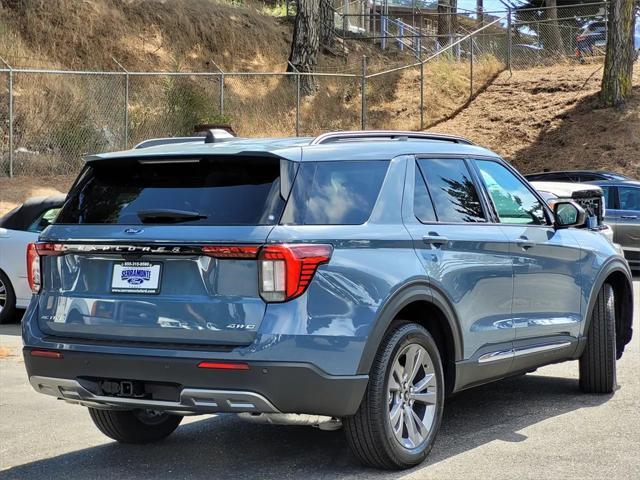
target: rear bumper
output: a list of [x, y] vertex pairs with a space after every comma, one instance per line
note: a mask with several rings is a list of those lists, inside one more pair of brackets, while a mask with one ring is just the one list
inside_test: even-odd
[[[74, 403], [101, 408], [118, 409], [146, 408], [186, 414], [194, 413], [243, 412], [276, 413], [300, 413], [341, 417], [353, 415], [361, 402], [368, 380], [368, 375], [340, 376], [328, 375], [310, 364], [273, 362], [249, 362], [249, 369], [240, 371], [202, 369], [197, 367], [199, 361], [194, 359], [118, 355], [63, 351], [63, 359], [33, 357], [28, 347], [23, 352], [30, 381], [35, 390]], [[136, 398], [105, 395], [96, 388], [95, 379], [110, 379], [171, 385], [177, 393], [171, 398]]]

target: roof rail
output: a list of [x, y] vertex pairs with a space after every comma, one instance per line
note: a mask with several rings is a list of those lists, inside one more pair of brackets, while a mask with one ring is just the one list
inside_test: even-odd
[[400, 141], [409, 139], [416, 140], [427, 140], [444, 141], [462, 144], [473, 145], [473, 142], [461, 137], [450, 135], [425, 132], [400, 131], [388, 130], [372, 130], [370, 131], [345, 131], [331, 132], [320, 135], [313, 140], [309, 145], [316, 145], [346, 141], [355, 141], [371, 139]]

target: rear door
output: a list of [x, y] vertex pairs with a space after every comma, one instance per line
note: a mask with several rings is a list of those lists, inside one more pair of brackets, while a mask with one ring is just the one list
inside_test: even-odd
[[581, 255], [580, 248], [569, 229], [556, 230], [546, 214], [542, 203], [529, 186], [502, 163], [492, 160], [475, 160], [474, 163], [485, 185], [503, 230], [509, 239], [514, 266], [513, 313], [515, 322], [516, 356], [519, 351], [526, 353], [532, 345], [565, 348], [567, 339], [575, 340], [581, 330]]
[[490, 358], [493, 369], [477, 373], [480, 378], [499, 376], [507, 372], [511, 364], [511, 352], [514, 335], [512, 316], [513, 269], [508, 239], [498, 225], [491, 224], [477, 190], [475, 180], [464, 158], [418, 158], [409, 170], [402, 217], [413, 239], [415, 249], [435, 289], [445, 295], [456, 313], [464, 339], [464, 359], [470, 359], [473, 365], [480, 364]]
[[41, 241], [56, 245], [51, 253], [42, 257], [43, 285], [39, 300], [40, 326], [46, 334], [107, 340], [240, 345], [252, 343], [262, 319], [266, 306], [258, 291], [257, 248], [263, 244], [282, 212], [295, 165], [277, 158], [225, 157], [206, 157], [194, 159], [109, 161], [95, 161], [85, 170], [59, 215], [56, 223], [44, 232]]

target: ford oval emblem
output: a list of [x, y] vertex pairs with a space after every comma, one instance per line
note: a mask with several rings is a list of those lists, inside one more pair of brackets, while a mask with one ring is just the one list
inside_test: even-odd
[[125, 229], [124, 233], [133, 235], [142, 233], [145, 230], [143, 229], [128, 228], [126, 229]]

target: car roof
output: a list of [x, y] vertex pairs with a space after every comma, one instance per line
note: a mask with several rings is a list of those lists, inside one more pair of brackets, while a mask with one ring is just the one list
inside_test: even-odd
[[65, 195], [54, 195], [45, 197], [32, 197], [19, 206], [0, 218], [0, 228], [22, 231], [27, 230], [36, 218], [45, 211], [54, 208], [60, 208], [64, 202], [66, 197]]
[[386, 139], [372, 138], [352, 139], [348, 141], [333, 141], [329, 143], [313, 144], [315, 137], [269, 138], [240, 139], [214, 143], [199, 143], [193, 142], [161, 145], [145, 148], [98, 154], [85, 157], [86, 162], [123, 159], [170, 159], [180, 157], [196, 157], [216, 155], [225, 156], [245, 155], [252, 156], [278, 157], [294, 161], [323, 161], [346, 160], [373, 160], [390, 159], [403, 154], [444, 155], [458, 154], [491, 157], [498, 157], [495, 153], [457, 138], [443, 136], [442, 139]]
[[627, 185], [629, 186], [640, 187], [640, 180], [594, 180], [596, 181], [584, 182], [591, 184], [601, 186], [623, 186]]
[[550, 175], [563, 174], [590, 174], [613, 175], [619, 177], [624, 175], [616, 172], [604, 170], [560, 170], [558, 171], [546, 171], [530, 173], [525, 175], [527, 177]]

